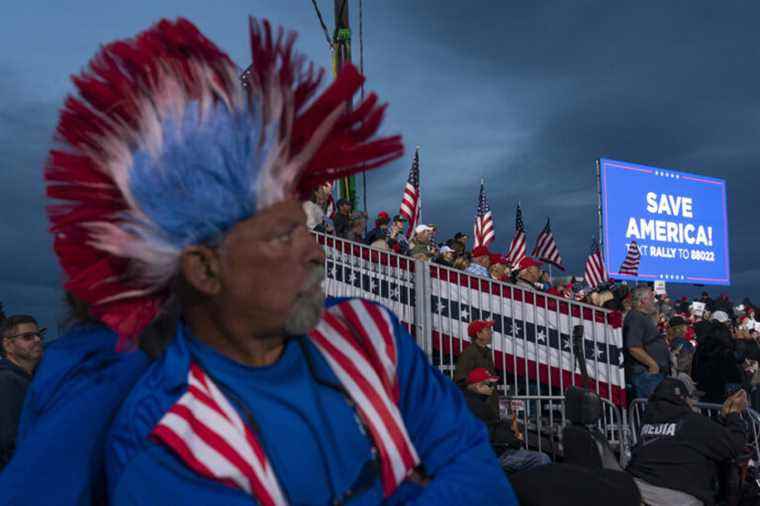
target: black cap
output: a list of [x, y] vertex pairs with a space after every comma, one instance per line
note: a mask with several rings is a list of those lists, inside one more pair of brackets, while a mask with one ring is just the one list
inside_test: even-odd
[[677, 377], [667, 377], [656, 387], [649, 400], [662, 400], [677, 404], [681, 403], [690, 398], [697, 399], [703, 396], [704, 392], [697, 389], [697, 386], [691, 378], [685, 373], [679, 373]]
[[660, 382], [650, 397], [649, 401], [658, 400], [664, 400], [676, 403], [683, 401], [690, 397], [688, 387], [679, 379], [667, 377]]
[[683, 317], [679, 316], [673, 316], [669, 321], [669, 325], [670, 327], [674, 327], [684, 325], [688, 325], [688, 323]]
[[468, 235], [462, 232], [458, 232], [454, 235], [454, 239], [457, 240], [462, 239], [460, 238], [465, 237]]
[[407, 222], [407, 219], [403, 216], [399, 214], [398, 214], [393, 217], [393, 221], [394, 223], [399, 222]]
[[343, 205], [351, 205], [351, 203], [349, 200], [342, 198], [338, 200], [336, 205], [337, 207], [341, 207]]

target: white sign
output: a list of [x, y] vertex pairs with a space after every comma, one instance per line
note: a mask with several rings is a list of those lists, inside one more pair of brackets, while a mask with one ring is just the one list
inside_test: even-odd
[[696, 302], [696, 301], [691, 304], [691, 313], [696, 316], [701, 318], [704, 314], [705, 308], [705, 303], [701, 302]]
[[661, 280], [656, 280], [654, 283], [654, 293], [657, 295], [666, 295], [667, 293], [666, 286], [666, 282]]

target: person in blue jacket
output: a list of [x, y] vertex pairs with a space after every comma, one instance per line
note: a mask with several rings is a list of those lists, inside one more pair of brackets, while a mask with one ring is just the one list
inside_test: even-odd
[[[113, 505], [174, 504], [250, 504], [250, 496], [237, 489], [207, 480], [201, 480], [166, 448], [147, 437], [160, 418], [187, 388], [185, 379], [190, 359], [198, 361], [233, 393], [251, 414], [290, 504], [380, 504], [383, 500], [379, 471], [373, 456], [372, 440], [366, 434], [343, 393], [338, 379], [306, 336], [291, 337], [285, 341], [277, 359], [265, 366], [250, 366], [233, 359], [204, 342], [183, 321], [161, 359], [152, 364], [125, 402], [109, 434], [107, 452], [109, 489]], [[434, 369], [402, 325], [394, 317], [393, 325], [398, 351], [401, 412], [412, 441], [420, 456], [428, 482], [406, 480], [388, 500], [386, 504], [516, 504], [504, 474], [496, 462], [484, 426], [472, 416], [455, 384]]]
[[[321, 78], [292, 48], [294, 36], [251, 20], [253, 63], [239, 80], [235, 65], [187, 20], [161, 21], [135, 38], [106, 45], [75, 82], [79, 95], [67, 99], [58, 128], [61, 145], [52, 151], [45, 172], [49, 195], [63, 202], [50, 210], [55, 249], [67, 278], [66, 288], [99, 324], [78, 326], [43, 363], [24, 410], [19, 451], [0, 480], [21, 504], [35, 504], [34, 498], [58, 496], [48, 504], [150, 504], [517, 504], [514, 494], [493, 453], [484, 426], [471, 415], [458, 389], [432, 367], [395, 316], [380, 305], [355, 299], [325, 302], [321, 287], [324, 257], [307, 227], [301, 199], [319, 185], [364, 169], [376, 167], [402, 155], [401, 137], [375, 138], [384, 113], [374, 93], [349, 113], [346, 105], [364, 80], [351, 65], [342, 68], [332, 85], [316, 96]], [[43, 471], [65, 466], [71, 482]], [[37, 494], [22, 470], [35, 468]]]

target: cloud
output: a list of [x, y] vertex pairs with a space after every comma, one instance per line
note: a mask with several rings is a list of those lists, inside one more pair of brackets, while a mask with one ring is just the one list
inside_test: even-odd
[[42, 166], [50, 143], [58, 105], [31, 97], [23, 82], [16, 78], [12, 68], [0, 66], [0, 147], [0, 186], [3, 196], [0, 202], [0, 235], [3, 239], [2, 258], [0, 262], [0, 301], [4, 302], [8, 311], [47, 315], [41, 318], [46, 325], [51, 326], [58, 309], [58, 302], [53, 294], [57, 291], [59, 273], [53, 254], [44, 211], [45, 202], [42, 174]]

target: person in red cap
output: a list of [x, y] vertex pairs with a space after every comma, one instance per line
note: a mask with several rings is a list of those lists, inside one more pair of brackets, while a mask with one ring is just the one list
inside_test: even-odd
[[390, 216], [384, 211], [379, 211], [375, 220], [375, 227], [366, 235], [365, 241], [367, 244], [371, 244], [380, 239], [384, 239], [389, 236], [388, 228], [390, 221]]
[[511, 425], [500, 419], [498, 409], [498, 399], [494, 385], [500, 379], [485, 368], [481, 367], [471, 370], [466, 377], [466, 383], [462, 387], [464, 396], [468, 406], [475, 416], [484, 422], [489, 432], [492, 447], [498, 456], [503, 469], [508, 475], [551, 463], [549, 456], [543, 453], [527, 450], [522, 447], [522, 436], [517, 425], [517, 418], [513, 419]]
[[472, 250], [472, 261], [465, 272], [477, 276], [487, 278], [491, 277], [488, 269], [490, 268], [491, 262], [491, 253], [486, 246], [478, 246]]
[[518, 267], [518, 273], [516, 281], [516, 284], [524, 288], [536, 289], [542, 275], [541, 267], [542, 263], [535, 259], [527, 256], [520, 260]]
[[503, 255], [499, 254], [491, 254], [489, 271], [491, 278], [497, 281], [508, 281], [509, 279], [508, 259]]
[[489, 347], [492, 341], [493, 328], [494, 322], [487, 320], [473, 320], [468, 326], [468, 332], [471, 342], [469, 346], [461, 353], [457, 359], [454, 375], [454, 381], [459, 384], [463, 384], [470, 373], [476, 369], [483, 368], [492, 373], [495, 371], [493, 356]]

